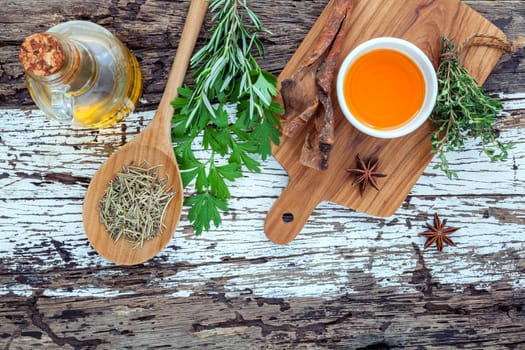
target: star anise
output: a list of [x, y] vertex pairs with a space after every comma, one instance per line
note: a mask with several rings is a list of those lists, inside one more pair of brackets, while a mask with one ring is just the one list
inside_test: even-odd
[[369, 184], [378, 191], [380, 190], [376, 181], [376, 177], [385, 177], [388, 175], [375, 171], [378, 167], [379, 163], [377, 160], [368, 159], [365, 163], [357, 153], [357, 168], [346, 169], [349, 173], [355, 176], [352, 186], [359, 184], [360, 186], [360, 192], [361, 196], [362, 196], [368, 184]]
[[451, 246], [457, 246], [448, 236], [450, 234], [459, 230], [459, 228], [451, 227], [446, 227], [447, 219], [445, 219], [441, 222], [439, 217], [436, 212], [434, 215], [434, 226], [429, 225], [431, 224], [426, 223], [426, 227], [431, 231], [426, 231], [418, 234], [419, 236], [423, 236], [427, 238], [427, 240], [424, 245], [425, 250], [434, 243], [436, 243], [438, 252], [442, 253], [444, 243], [445, 243]]

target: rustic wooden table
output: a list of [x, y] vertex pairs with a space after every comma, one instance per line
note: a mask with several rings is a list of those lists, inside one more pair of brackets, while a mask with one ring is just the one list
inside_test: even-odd
[[[505, 115], [498, 122], [501, 140], [517, 142], [508, 162], [491, 163], [479, 155], [480, 145], [471, 140], [467, 151], [450, 155], [452, 166], [460, 170], [459, 179], [450, 181], [430, 165], [394, 216], [379, 219], [328, 203], [319, 206], [297, 239], [284, 247], [268, 242], [262, 230], [266, 213], [287, 183], [287, 175], [274, 159], [265, 163], [260, 174], [249, 174], [234, 185], [230, 210], [221, 228], [195, 238], [184, 211], [180, 226], [170, 244], [158, 256], [141, 266], [118, 267], [101, 258], [89, 245], [82, 226], [82, 203], [88, 183], [100, 164], [115, 150], [137, 135], [148, 123], [159, 100], [179, 37], [188, 1], [147, 0], [135, 1], [0, 1], [0, 349], [68, 348], [99, 349], [215, 348], [220, 349], [343, 348], [347, 349], [436, 348], [525, 349], [525, 161], [525, 49], [503, 57], [484, 86], [490, 93], [498, 94], [505, 104]], [[27, 35], [69, 19], [91, 20], [104, 26], [117, 35], [139, 58], [146, 85], [139, 110], [122, 123], [103, 130], [74, 129], [50, 120], [36, 110], [24, 86], [22, 69], [17, 59], [18, 46]], [[273, 35], [263, 40], [269, 52], [261, 65], [278, 74], [324, 7], [328, 0], [249, 1]], [[514, 39], [525, 32], [525, 1], [466, 1]], [[451, 226], [462, 227], [453, 237], [458, 246], [438, 254], [435, 249], [423, 250], [424, 239], [417, 235], [435, 211], [448, 218]]]

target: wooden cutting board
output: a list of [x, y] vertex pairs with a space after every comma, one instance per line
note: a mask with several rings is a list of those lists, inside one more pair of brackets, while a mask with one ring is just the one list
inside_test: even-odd
[[[359, 132], [346, 121], [338, 107], [334, 85], [332, 99], [334, 103], [335, 143], [330, 155], [329, 168], [323, 172], [303, 166], [299, 161], [301, 151], [307, 132], [313, 127], [312, 122], [291, 138], [283, 136], [278, 147], [274, 147], [273, 154], [289, 174], [289, 183], [268, 213], [265, 224], [265, 233], [270, 240], [279, 244], [287, 243], [294, 239], [303, 227], [314, 209], [321, 201], [331, 201], [370, 215], [385, 217], [395, 213], [431, 160], [430, 122], [408, 136], [389, 140], [373, 138]], [[436, 67], [439, 61], [440, 37], [445, 36], [460, 44], [472, 34], [484, 33], [506, 38], [505, 34], [474, 10], [457, 0], [358, 0], [351, 16], [352, 25], [340, 58], [340, 63], [354, 47], [367, 40], [382, 36], [399, 37], [414, 43], [428, 55]], [[363, 158], [375, 157], [380, 161], [379, 171], [389, 176], [378, 179], [381, 192], [369, 187], [361, 197], [358, 186], [352, 187], [353, 177], [349, 175], [346, 169], [355, 167], [357, 153]], [[473, 47], [464, 54], [464, 63], [471, 74], [482, 85], [502, 55], [499, 50], [484, 47]], [[332, 3], [330, 2], [279, 76], [279, 82], [291, 76], [304, 56], [311, 52], [311, 48], [327, 19]]]

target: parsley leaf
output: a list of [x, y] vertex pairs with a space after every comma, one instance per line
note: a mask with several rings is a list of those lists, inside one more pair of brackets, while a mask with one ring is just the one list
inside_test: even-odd
[[203, 230], [209, 231], [211, 226], [212, 221], [217, 228], [221, 224], [222, 220], [219, 211], [228, 211], [227, 201], [218, 198], [209, 192], [201, 192], [189, 197], [185, 199], [184, 204], [191, 207], [188, 216], [194, 227], [196, 235], [200, 235]]

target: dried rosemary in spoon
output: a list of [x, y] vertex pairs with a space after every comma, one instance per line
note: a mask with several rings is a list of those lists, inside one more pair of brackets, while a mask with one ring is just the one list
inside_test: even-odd
[[158, 170], [162, 165], [150, 167], [145, 163], [141, 166], [131, 165], [124, 167], [123, 171], [117, 174], [115, 179], [111, 181], [100, 202], [99, 210], [101, 223], [105, 225], [112, 238], [115, 242], [123, 236], [132, 244], [133, 248], [142, 247], [145, 241], [149, 240], [161, 233], [164, 227], [163, 221], [170, 202], [176, 194], [171, 188], [167, 189], [168, 176], [158, 179]]
[[453, 42], [446, 38], [442, 38], [441, 62], [437, 72], [439, 91], [437, 101], [431, 119], [435, 131], [431, 134], [432, 152], [437, 154], [438, 163], [433, 168], [443, 170], [449, 178], [458, 177], [456, 171], [450, 169], [445, 154], [446, 152], [464, 149], [464, 140], [468, 137], [478, 138], [481, 140], [482, 150], [491, 161], [501, 161], [507, 159], [509, 150], [515, 145], [511, 142], [504, 143], [496, 139], [497, 131], [494, 124], [503, 107], [500, 101], [487, 95], [477, 82], [460, 62], [460, 56], [466, 47], [475, 46], [487, 46], [497, 48], [509, 53], [513, 51], [512, 44], [499, 38], [482, 34], [477, 34], [469, 38], [457, 49]]

